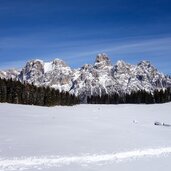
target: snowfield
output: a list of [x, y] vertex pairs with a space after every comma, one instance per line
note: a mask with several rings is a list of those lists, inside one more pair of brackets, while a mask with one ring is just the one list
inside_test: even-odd
[[136, 170], [141, 171], [146, 171], [171, 170], [171, 126], [154, 125], [155, 122], [164, 123], [167, 125], [171, 125], [171, 102], [166, 104], [144, 105], [132, 105], [128, 104], [120, 105], [79, 105], [71, 107], [43, 107], [19, 105], [7, 104], [0, 104], [0, 171], [24, 170], [35, 171], [39, 170], [46, 171], [111, 171], [115, 170], [120, 171]]

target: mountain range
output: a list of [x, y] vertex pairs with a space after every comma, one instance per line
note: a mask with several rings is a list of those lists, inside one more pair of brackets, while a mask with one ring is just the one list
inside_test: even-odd
[[155, 92], [153, 91], [171, 87], [171, 78], [158, 71], [149, 61], [142, 61], [135, 65], [129, 64], [121, 60], [117, 61], [117, 63], [113, 65], [110, 59], [106, 54], [102, 53], [103, 54], [98, 54], [93, 65], [89, 64], [84, 64], [81, 68], [73, 69], [70, 67], [63, 61], [59, 59], [56, 59], [50, 62], [46, 62], [38, 59], [27, 62], [25, 66], [21, 70], [11, 69], [4, 71], [0, 71], [0, 78], [11, 79], [9, 78], [20, 80], [21, 82], [25, 82], [39, 86], [48, 86], [52, 87], [61, 91], [67, 91], [75, 95], [79, 95], [82, 102], [86, 102], [87, 96], [118, 93], [118, 94], [135, 92], [139, 90], [144, 90], [148, 92]]

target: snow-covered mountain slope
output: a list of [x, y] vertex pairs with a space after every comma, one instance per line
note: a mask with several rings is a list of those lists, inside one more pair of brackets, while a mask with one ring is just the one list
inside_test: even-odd
[[73, 72], [70, 67], [67, 66], [63, 61], [59, 59], [55, 59], [54, 61], [50, 62], [44, 62], [41, 60], [37, 60], [39, 59], [35, 60], [34, 60], [27, 62], [26, 66], [23, 68], [21, 72], [18, 76], [19, 80], [23, 82], [26, 81], [24, 82], [32, 83], [38, 86], [48, 86], [53, 87], [60, 90], [69, 91], [72, 85], [72, 80], [71, 82]]
[[152, 92], [157, 89], [163, 89], [171, 86], [171, 79], [158, 71], [149, 61], [142, 61], [136, 65], [132, 65], [120, 60], [113, 66], [109, 58], [106, 54], [99, 54], [96, 58], [94, 65], [86, 64], [82, 67], [77, 69], [72, 69], [66, 65], [64, 61], [57, 59], [51, 62], [45, 62], [41, 60], [34, 60], [27, 62], [25, 68], [24, 66], [20, 73], [16, 72], [13, 72], [6, 74], [6, 72], [0, 72], [0, 77], [5, 78], [10, 78], [12, 74], [12, 78], [16, 78], [23, 82], [33, 83], [38, 86], [50, 86], [60, 90], [68, 91], [76, 95], [80, 95], [82, 101], [85, 101], [86, 97], [92, 95], [111, 94], [115, 92], [120, 93], [129, 93], [132, 91], [144, 90]]
[[11, 69], [4, 71], [0, 71], [0, 78], [11, 79], [11, 78], [14, 79], [18, 78], [18, 76], [20, 73], [21, 72], [17, 69]]
[[153, 125], [156, 121], [171, 125], [171, 103], [147, 105], [132, 105], [128, 104], [120, 105], [79, 105], [71, 107], [45, 107], [5, 104], [0, 104], [0, 171], [39, 171], [37, 170], [47, 171], [111, 171], [115, 170], [120, 171], [152, 171], [171, 170], [171, 127], [167, 126], [161, 126]]

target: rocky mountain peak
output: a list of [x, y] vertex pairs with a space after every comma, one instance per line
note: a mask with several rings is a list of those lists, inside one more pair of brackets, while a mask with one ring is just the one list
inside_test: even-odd
[[66, 67], [68, 67], [64, 61], [57, 58], [55, 59], [51, 62], [45, 62], [44, 65], [44, 73], [50, 72], [56, 70]]
[[92, 68], [92, 65], [90, 64], [86, 64], [82, 66], [81, 69], [82, 70], [88, 70]]
[[60, 67], [68, 67], [67, 64], [62, 60], [57, 58], [53, 60], [52, 64], [57, 66]]
[[106, 66], [111, 66], [112, 64], [109, 58], [105, 53], [100, 53], [102, 54], [98, 54], [96, 58], [94, 66], [96, 67], [94, 68], [102, 68]]
[[25, 68], [26, 72], [29, 72], [31, 70], [43, 70], [43, 68], [44, 62], [42, 60], [36, 59], [37, 60], [32, 60], [27, 62]]
[[150, 67], [151, 65], [150, 61], [149, 61], [144, 60], [140, 62], [139, 61], [138, 66], [141, 66]]
[[123, 67], [127, 65], [127, 63], [126, 62], [122, 60], [118, 60], [116, 63], [116, 66]]
[[151, 65], [149, 61], [142, 61], [136, 65], [132, 65], [127, 63], [122, 60], [117, 61], [117, 62], [113, 67], [109, 58], [106, 54], [102, 53], [97, 55], [94, 65], [85, 64], [82, 68], [76, 69], [72, 69], [63, 61], [59, 59], [56, 59], [50, 62], [44, 62], [38, 59], [27, 62], [21, 71], [10, 70], [6, 71], [0, 71], [0, 77], [8, 79], [12, 77], [18, 79], [22, 82], [32, 83], [38, 86], [48, 86], [52, 87], [61, 91], [68, 91], [76, 95], [79, 95], [82, 102], [86, 102], [86, 97], [93, 95], [99, 95], [107, 93], [107, 94], [111, 95], [114, 93], [129, 93], [133, 91], [144, 90], [151, 92], [155, 91], [157, 89], [164, 89], [171, 86], [171, 78], [161, 73], [155, 68]]
[[109, 56], [108, 58], [107, 54], [103, 53], [99, 54], [98, 54], [96, 58], [96, 62], [98, 63], [99, 62], [105, 61], [109, 61]]
[[21, 81], [25, 81], [31, 83], [35, 83], [35, 80], [44, 74], [44, 62], [42, 60], [36, 59], [37, 60], [32, 60], [27, 62], [25, 66], [25, 68], [24, 66], [18, 77], [20, 80]]
[[129, 73], [130, 71], [134, 66], [129, 64], [122, 60], [118, 60], [114, 66], [114, 71], [118, 73]]
[[[137, 64], [137, 68], [139, 68], [139, 70], [143, 70], [145, 73], [149, 74], [153, 74], [154, 75], [158, 72], [156, 68], [149, 62], [151, 61], [144, 61], [146, 60], [142, 61], [141, 62]], [[163, 75], [162, 72], [161, 74]]]

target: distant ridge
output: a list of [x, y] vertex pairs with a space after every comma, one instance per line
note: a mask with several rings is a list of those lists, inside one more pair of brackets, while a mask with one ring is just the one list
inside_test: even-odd
[[38, 59], [27, 62], [25, 66], [19, 71], [14, 69], [5, 71], [0, 71], [0, 77], [2, 78], [11, 79], [9, 78], [20, 80], [21, 82], [25, 82], [33, 84], [37, 86], [48, 86], [52, 87], [61, 91], [67, 91], [73, 94], [80, 96], [82, 102], [86, 101], [87, 97], [93, 95], [93, 96], [107, 94], [109, 95], [114, 93], [118, 93], [118, 94], [135, 92], [140, 90], [144, 90], [147, 92], [153, 92], [156, 90], [167, 89], [165, 88], [171, 87], [171, 78], [158, 71], [149, 61], [141, 61], [136, 65], [132, 65], [120, 60], [114, 65], [111, 63], [110, 59], [106, 54], [102, 53], [97, 55], [94, 65], [86, 64], [80, 68], [76, 69], [72, 69], [63, 61], [59, 59], [56, 59], [50, 62], [45, 62]]

